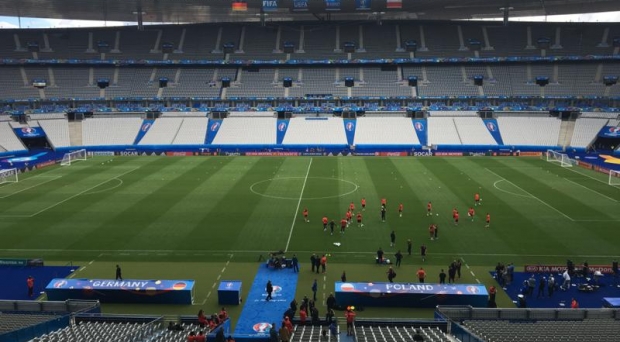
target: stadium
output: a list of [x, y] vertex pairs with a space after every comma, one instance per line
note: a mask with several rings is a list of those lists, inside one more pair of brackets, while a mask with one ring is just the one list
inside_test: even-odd
[[616, 23], [594, 23], [513, 21], [518, 17], [618, 11], [613, 0], [510, 1], [308, 0], [129, 0], [7, 0], [0, 3], [1, 16], [132, 22], [128, 27], [0, 29], [0, 199], [0, 342], [73, 341], [173, 342], [178, 341], [462, 341], [616, 341], [620, 331], [620, 287], [617, 240], [620, 217], [620, 26]]

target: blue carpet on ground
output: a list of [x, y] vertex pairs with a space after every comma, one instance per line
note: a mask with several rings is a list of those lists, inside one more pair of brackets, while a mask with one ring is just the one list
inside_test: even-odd
[[[80, 268], [77, 266], [26, 266], [22, 267], [16, 266], [0, 266], [0, 279], [3, 279], [0, 283], [0, 299], [5, 300], [35, 300], [41, 293], [52, 279], [57, 278], [64, 278]], [[28, 297], [28, 293], [26, 280], [30, 275], [35, 279], [34, 286], [34, 294], [32, 298]]]
[[[562, 274], [555, 274], [556, 290], [549, 298], [547, 286], [545, 287], [544, 296], [538, 297], [538, 286], [540, 277], [544, 276], [548, 278], [550, 274], [542, 274], [538, 273], [534, 275], [537, 283], [532, 296], [526, 296], [526, 303], [528, 308], [570, 308], [572, 298], [575, 298], [579, 303], [580, 308], [601, 308], [603, 304], [603, 297], [620, 297], [620, 287], [616, 286], [612, 275], [606, 275], [600, 278], [598, 290], [591, 292], [584, 292], [578, 290], [579, 285], [588, 283], [588, 279], [581, 277], [572, 277], [571, 288], [565, 291], [558, 288], [563, 283]], [[531, 277], [532, 273], [520, 272], [515, 272], [513, 281], [510, 286], [505, 286], [504, 289], [513, 302], [516, 302], [523, 286], [525, 281]], [[496, 272], [490, 271], [491, 275], [494, 276]], [[591, 284], [594, 279], [590, 279]]]
[[[235, 328], [234, 337], [263, 338], [269, 335], [269, 330], [272, 323], [276, 323], [278, 327], [282, 321], [284, 312], [289, 308], [291, 302], [295, 297], [298, 274], [289, 269], [276, 270], [268, 268], [262, 263], [250, 289], [242, 311]], [[273, 299], [267, 303], [266, 299], [266, 283], [271, 280], [274, 290], [272, 295]]]

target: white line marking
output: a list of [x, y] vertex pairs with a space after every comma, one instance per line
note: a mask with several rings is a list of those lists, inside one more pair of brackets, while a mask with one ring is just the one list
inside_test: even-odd
[[612, 201], [617, 203], [618, 201], [599, 192], [595, 190], [589, 188], [583, 185], [573, 181], [567, 178], [563, 178], [567, 181], [571, 183], [581, 187], [595, 193]]
[[88, 265], [91, 265], [94, 261], [95, 260], [91, 260]]
[[529, 196], [525, 195], [516, 193], [506, 190], [502, 189], [496, 185], [506, 180], [502, 179], [494, 182], [493, 185], [496, 189], [505, 193], [516, 196], [527, 198], [532, 198]]
[[120, 175], [97, 184], [96, 185], [78, 193], [67, 198], [50, 206], [43, 209], [29, 216], [29, 217], [33, 217], [38, 215], [46, 211], [66, 202], [85, 193], [102, 185], [108, 182], [113, 179], [124, 176], [125, 175], [129, 173], [139, 169], [141, 167], [137, 167], [135, 168], [123, 173]]
[[224, 273], [226, 268], [225, 266], [221, 271], [221, 273]]
[[511, 184], [525, 193], [532, 197], [532, 198], [537, 200], [548, 207], [552, 209], [563, 216], [571, 221], [575, 222], [575, 220], [549, 204], [546, 202], [528, 192], [512, 182], [499, 175], [491, 170], [487, 168], [484, 168], [488, 171], [498, 177], [502, 179]]
[[[589, 178], [599, 182], [603, 184], [610, 185], [610, 184], [607, 183], [609, 182], [605, 182], [601, 180], [591, 176], [575, 170], [571, 168], [563, 168], [569, 171], [571, 171], [578, 174]], [[611, 185], [611, 186], [615, 187], [619, 185]]]
[[475, 279], [478, 284], [482, 283], [479, 281], [481, 280], [478, 280], [477, 278]]
[[212, 286], [212, 288], [215, 288], [216, 284], [215, 282]]
[[117, 180], [119, 183], [116, 185], [110, 188], [100, 190], [87, 193], [84, 194], [86, 195], [90, 195], [97, 194], [113, 190], [123, 185], [123, 180], [116, 178], [112, 178], [114, 179], [110, 179], [108, 182], [113, 180]]
[[54, 177], [41, 183], [28, 187], [12, 193], [4, 196], [0, 197], [0, 199], [4, 199], [14, 195], [33, 188], [44, 184], [55, 180], [63, 177], [61, 176], [56, 176]]
[[83, 271], [86, 267], [87, 266], [83, 266], [81, 267], [76, 271], [72, 273], [72, 274], [67, 277], [68, 279], [72, 279], [77, 273]]
[[221, 278], [221, 274], [217, 276], [217, 277], [218, 282]]
[[474, 277], [475, 277], [475, 273], [474, 275], [473, 271], [470, 271], [471, 275]]
[[[206, 298], [207, 298], [209, 298], [212, 292], [210, 291], [209, 291]], [[206, 300], [205, 298], [205, 303], [206, 301]]]
[[286, 246], [284, 251], [288, 253], [288, 249], [293, 232], [295, 224], [296, 224], [297, 217], [305, 188], [310, 170], [312, 164], [313, 158], [311, 158], [308, 166], [307, 170], [302, 187], [298, 201], [297, 208], [296, 208], [293, 220], [289, 234]]

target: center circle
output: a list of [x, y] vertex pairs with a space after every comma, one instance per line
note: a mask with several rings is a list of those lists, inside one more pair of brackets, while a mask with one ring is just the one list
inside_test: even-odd
[[[250, 191], [257, 195], [269, 198], [284, 200], [299, 200], [299, 192], [303, 189], [303, 195], [309, 192], [312, 193], [314, 189], [320, 187], [321, 191], [324, 189], [338, 189], [339, 183], [346, 183], [346, 190], [342, 193], [326, 194], [326, 196], [314, 196], [310, 197], [302, 196], [303, 200], [318, 200], [342, 197], [354, 193], [359, 189], [359, 185], [350, 181], [338, 178], [322, 177], [278, 177], [256, 182], [250, 186]], [[282, 195], [278, 195], [278, 190], [269, 193], [269, 187], [275, 184], [281, 189]], [[286, 192], [292, 188], [299, 189], [296, 196], [289, 196]], [[305, 187], [301, 186], [305, 183]]]

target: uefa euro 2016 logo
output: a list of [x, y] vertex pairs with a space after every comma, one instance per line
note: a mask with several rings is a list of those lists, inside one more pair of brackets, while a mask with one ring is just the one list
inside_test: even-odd
[[278, 125], [278, 130], [281, 132], [285, 131], [287, 126], [286, 123], [282, 122]]
[[265, 333], [267, 332], [271, 329], [272, 325], [270, 323], [262, 322], [261, 323], [257, 323], [253, 325], [253, 330], [256, 332], [261, 333]]
[[145, 132], [151, 127], [151, 124], [149, 123], [145, 123], [142, 127], [142, 131]]
[[417, 131], [423, 131], [424, 129], [424, 125], [420, 122], [415, 122], [414, 126]]
[[218, 130], [220, 123], [218, 122], [216, 122], [212, 124], [211, 127], [211, 131], [213, 132], [217, 130]]
[[20, 130], [25, 134], [29, 134], [36, 133], [36, 129], [31, 127], [24, 127]]
[[487, 125], [488, 130], [494, 132], [496, 129], [495, 124], [491, 122], [487, 122], [486, 127]]
[[354, 127], [354, 124], [352, 122], [348, 122], [346, 125], [346, 130], [350, 132], [353, 131]]

